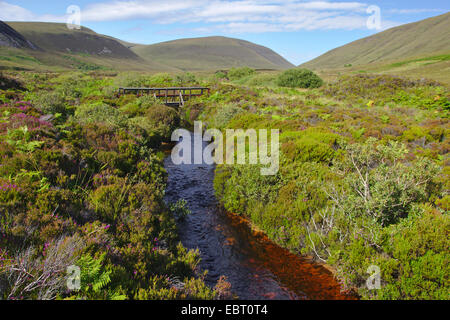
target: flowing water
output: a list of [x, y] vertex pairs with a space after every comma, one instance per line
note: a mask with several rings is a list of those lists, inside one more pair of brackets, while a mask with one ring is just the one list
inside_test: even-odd
[[206, 279], [207, 285], [214, 286], [221, 275], [225, 275], [232, 286], [232, 291], [241, 299], [259, 300], [260, 299], [351, 299], [352, 297], [340, 293], [340, 288], [330, 272], [321, 265], [312, 262], [289, 252], [270, 241], [264, 234], [253, 231], [245, 220], [238, 216], [226, 213], [220, 210], [214, 194], [213, 183], [215, 166], [205, 164], [193, 165], [174, 165], [169, 156], [165, 161], [165, 167], [169, 176], [166, 197], [167, 203], [174, 203], [181, 199], [186, 200], [191, 213], [187, 218], [178, 225], [181, 240], [184, 246], [190, 249], [199, 248], [202, 260], [200, 267], [208, 272]]

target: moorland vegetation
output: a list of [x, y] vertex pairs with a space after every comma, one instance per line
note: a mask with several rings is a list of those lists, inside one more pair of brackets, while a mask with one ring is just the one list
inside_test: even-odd
[[[245, 68], [207, 75], [118, 73], [107, 71], [54, 73], [8, 72], [1, 77], [0, 98], [0, 297], [4, 299], [58, 298], [63, 299], [214, 299], [232, 296], [223, 277], [214, 289], [204, 283], [198, 252], [186, 250], [177, 239], [176, 214], [163, 201], [167, 175], [164, 169], [162, 148], [176, 127], [189, 127], [196, 120], [205, 121], [208, 127], [246, 129], [280, 129], [281, 165], [277, 176], [261, 176], [259, 167], [246, 165], [218, 165], [214, 185], [217, 197], [226, 210], [244, 216], [278, 244], [300, 255], [309, 255], [333, 268], [344, 289], [355, 289], [363, 299], [447, 299], [449, 292], [449, 142], [449, 91], [446, 85], [430, 80], [417, 80], [385, 75], [348, 75], [327, 83], [304, 72], [315, 84], [306, 89], [282, 81], [287, 76], [278, 72], [259, 72]], [[181, 111], [166, 107], [150, 96], [116, 95], [118, 86], [174, 86], [181, 85], [209, 85], [212, 94], [192, 99]], [[65, 285], [66, 268], [71, 265], [81, 265], [81, 291], [69, 292]], [[380, 290], [368, 290], [365, 283], [370, 265], [378, 265], [381, 271], [382, 286]]]

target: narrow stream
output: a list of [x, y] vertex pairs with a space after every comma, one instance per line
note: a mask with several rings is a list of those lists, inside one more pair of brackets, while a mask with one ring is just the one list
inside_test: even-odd
[[322, 266], [293, 254], [270, 241], [264, 234], [252, 231], [247, 222], [238, 216], [225, 213], [219, 209], [214, 193], [213, 184], [215, 166], [206, 164], [196, 165], [174, 165], [170, 156], [165, 159], [165, 167], [169, 176], [166, 197], [167, 203], [174, 203], [181, 199], [186, 200], [191, 213], [184, 221], [179, 223], [180, 238], [184, 246], [190, 249], [199, 248], [202, 260], [201, 268], [209, 271], [206, 279], [207, 285], [214, 286], [221, 275], [225, 275], [232, 286], [232, 291], [241, 299], [257, 300], [266, 299], [351, 299], [352, 297], [340, 293], [340, 288], [330, 271]]

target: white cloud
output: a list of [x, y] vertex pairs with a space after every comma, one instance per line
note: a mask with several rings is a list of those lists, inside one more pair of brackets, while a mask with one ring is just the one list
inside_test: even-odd
[[318, 1], [315, 1], [311, 2], [299, 3], [295, 6], [297, 7], [305, 9], [322, 10], [357, 10], [362, 9], [367, 7], [367, 4], [362, 3], [358, 2], [334, 2]]
[[34, 17], [33, 13], [19, 6], [7, 3], [7, 2], [0, 1], [0, 20], [11, 21], [28, 21], [33, 19]]
[[144, 18], [153, 19], [163, 17], [170, 14], [183, 11], [188, 11], [206, 1], [184, 0], [176, 0], [158, 1], [152, 0], [144, 1], [117, 1], [101, 3], [96, 3], [88, 6], [82, 10], [82, 19], [85, 21], [110, 21], [136, 19]]
[[46, 15], [37, 15], [26, 9], [16, 5], [8, 3], [9, 2], [0, 1], [0, 20], [5, 21], [34, 21], [57, 22], [65, 22], [67, 19], [66, 15], [57, 16], [48, 14]]
[[[206, 25], [196, 29], [210, 31], [218, 30], [226, 32], [237, 33], [243, 32], [250, 33], [324, 29], [344, 29], [349, 30], [366, 28], [366, 22], [369, 16], [366, 12], [367, 4], [362, 2], [342, 1], [338, 2], [318, 1], [284, 0], [167, 0], [115, 0], [94, 3], [82, 8], [81, 22], [96, 22], [141, 19], [147, 19], [156, 24], [177, 24], [202, 23]], [[63, 12], [60, 16], [47, 15], [43, 16], [38, 16], [27, 10], [18, 6], [10, 4], [4, 1], [0, 1], [0, 20], [66, 22], [66, 16]], [[389, 22], [384, 25], [393, 26], [395, 22]]]
[[421, 13], [442, 12], [446, 12], [446, 10], [438, 9], [391, 9], [387, 10], [388, 13], [397, 14], [414, 14]]

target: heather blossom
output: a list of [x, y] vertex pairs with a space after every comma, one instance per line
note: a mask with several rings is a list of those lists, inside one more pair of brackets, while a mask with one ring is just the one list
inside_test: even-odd
[[8, 183], [4, 183], [4, 184], [0, 186], [0, 191], [11, 191], [9, 190], [20, 191], [21, 189], [21, 188], [15, 184]]

